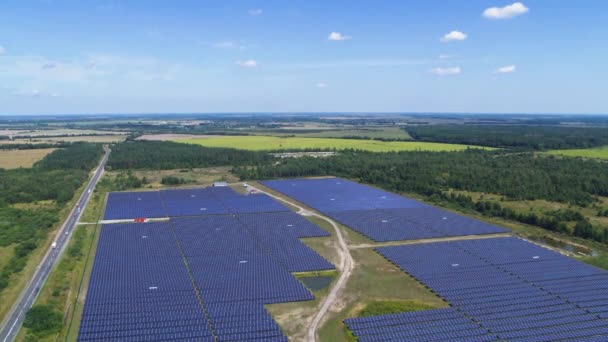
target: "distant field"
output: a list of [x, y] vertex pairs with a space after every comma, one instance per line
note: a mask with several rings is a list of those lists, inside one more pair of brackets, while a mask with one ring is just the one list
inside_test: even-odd
[[391, 139], [412, 140], [411, 136], [403, 129], [396, 127], [382, 127], [380, 128], [352, 129], [336, 130], [331, 130], [323, 132], [313, 133], [308, 133], [296, 134], [296, 136], [306, 137], [327, 138], [335, 138], [352, 137], [354, 136], [359, 137], [376, 138]]
[[27, 168], [32, 166], [35, 162], [40, 160], [48, 154], [56, 149], [50, 148], [45, 149], [40, 149], [18, 150], [0, 150], [0, 168], [8, 169], [12, 169], [16, 168], [23, 167]]
[[285, 127], [281, 129], [268, 130], [262, 129], [255, 129], [244, 131], [252, 135], [277, 136], [286, 137], [286, 136], [324, 138], [340, 138], [357, 137], [375, 139], [388, 139], [411, 140], [411, 136], [403, 129], [399, 127], [374, 126], [370, 127], [350, 127], [340, 126], [318, 127], [301, 127]]
[[595, 158], [598, 159], [608, 159], [608, 146], [603, 146], [601, 147], [592, 148], [586, 149], [579, 149], [557, 150], [547, 151], [548, 154], [559, 155], [573, 157]]
[[356, 149], [377, 152], [402, 151], [414, 151], [418, 150], [427, 151], [460, 151], [472, 146], [452, 144], [417, 142], [387, 142], [371, 140], [347, 139], [317, 138], [312, 138], [292, 137], [286, 138], [263, 136], [225, 136], [201, 139], [177, 139], [176, 141], [185, 143], [196, 144], [208, 147], [222, 147], [252, 150], [276, 150], [319, 149]]
[[89, 142], [106, 143], [121, 142], [126, 140], [126, 135], [93, 135], [87, 136], [86, 135], [82, 136], [58, 137], [40, 139], [44, 142], [61, 142], [59, 141], [68, 142], [82, 142], [80, 141]]

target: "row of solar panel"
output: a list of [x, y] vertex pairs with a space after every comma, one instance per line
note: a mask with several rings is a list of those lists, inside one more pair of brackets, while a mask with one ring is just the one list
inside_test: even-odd
[[[608, 311], [607, 273], [601, 270], [516, 238], [494, 238], [474, 240], [377, 248], [379, 253], [450, 302], [462, 317], [471, 320], [483, 328], [490, 336], [511, 341], [539, 341], [588, 339], [593, 340], [608, 340], [608, 323], [599, 312]], [[403, 329], [416, 330], [408, 326], [423, 321], [429, 332], [448, 325], [456, 318], [444, 314], [442, 310], [432, 310], [427, 313], [410, 313], [395, 317], [358, 318], [345, 321], [357, 336], [364, 336], [366, 340], [383, 340], [388, 332], [399, 335]], [[593, 303], [598, 310], [591, 310], [584, 303]], [[446, 322], [429, 324], [433, 319]], [[594, 290], [581, 293], [580, 288]]]
[[323, 179], [297, 179], [264, 181], [263, 184], [271, 188], [297, 200], [319, 211], [374, 241], [380, 242], [471, 235], [506, 233], [506, 229], [446, 211], [384, 191], [339, 178], [325, 178]]
[[262, 194], [244, 195], [239, 194], [228, 187], [210, 187], [208, 188], [153, 191], [139, 192], [115, 192], [109, 193], [106, 209], [104, 216], [105, 220], [191, 216], [208, 215], [242, 214], [268, 212], [281, 212], [290, 211], [286, 207], [275, 201], [270, 197]]
[[[257, 236], [250, 231], [243, 222], [261, 220], [251, 218], [241, 221], [238, 217], [228, 216], [202, 216], [171, 219], [173, 226], [192, 275], [206, 309], [209, 320], [213, 327], [218, 340], [240, 340], [253, 333], [256, 340], [279, 336], [280, 330], [264, 309], [265, 304], [314, 299], [312, 295], [273, 254], [279, 247], [269, 248], [258, 240]], [[299, 241], [295, 236], [284, 240], [288, 247]], [[292, 222], [296, 225], [307, 226], [304, 222]], [[274, 217], [275, 222], [284, 223], [281, 218]], [[282, 219], [288, 218], [282, 214]]]
[[[272, 212], [261, 214], [216, 215], [173, 218], [166, 222], [103, 225], [78, 340], [120, 339], [125, 340], [147, 339], [148, 331], [175, 323], [184, 330], [202, 326], [217, 340], [286, 340], [279, 328], [266, 311], [263, 304], [315, 299], [289, 272], [297, 271], [330, 269], [335, 267], [303, 244], [299, 238], [330, 236], [325, 231], [293, 212]], [[181, 191], [171, 191], [166, 197], [203, 196], [242, 197], [232, 191], [207, 189], [207, 191], [185, 194]], [[181, 339], [196, 340], [197, 335]], [[195, 292], [201, 297], [201, 306]], [[163, 335], [168, 341], [173, 337]]]
[[402, 197], [395, 194], [380, 190], [344, 179], [338, 178], [323, 178], [321, 179], [293, 179], [261, 181], [262, 184], [299, 201], [323, 213], [357, 210], [389, 209], [400, 208], [419, 208], [428, 206], [420, 202]]

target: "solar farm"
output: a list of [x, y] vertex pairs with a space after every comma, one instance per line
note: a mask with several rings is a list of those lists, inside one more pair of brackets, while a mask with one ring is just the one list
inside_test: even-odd
[[266, 186], [317, 210], [376, 242], [472, 235], [480, 235], [479, 239], [444, 242], [422, 243], [377, 247], [375, 251], [449, 303], [450, 307], [422, 311], [346, 319], [344, 323], [360, 341], [608, 341], [608, 273], [557, 253], [515, 237], [480, 238], [487, 234], [504, 233], [506, 229], [448, 212], [419, 202], [339, 178], [277, 180], [261, 182]]
[[124, 341], [219, 341], [252, 340], [285, 341], [286, 337], [264, 308], [264, 304], [313, 300], [313, 295], [290, 272], [334, 269], [333, 265], [302, 243], [299, 238], [330, 236], [326, 232], [265, 195], [240, 195], [227, 187], [147, 192], [110, 193], [105, 214], [105, 219], [120, 220], [153, 217], [169, 217], [167, 221], [142, 223], [116, 223], [103, 225], [86, 300], [78, 340], [83, 341], [119, 340]]
[[473, 219], [451, 213], [420, 202], [391, 193], [343, 179], [335, 178], [324, 178], [320, 179], [296, 179], [265, 181], [261, 183], [266, 186], [300, 202], [349, 227], [373, 241], [380, 242], [458, 236], [504, 233], [508, 230]]
[[[240, 194], [228, 187], [109, 193], [101, 232], [78, 337], [79, 341], [119, 340], [124, 341], [288, 341], [287, 337], [265, 308], [269, 304], [309, 301], [315, 297], [292, 273], [336, 269], [333, 265], [300, 239], [332, 235], [266, 194]], [[372, 247], [375, 252], [449, 304], [446, 308], [363, 317], [349, 317], [343, 322], [359, 341], [608, 341], [608, 273], [548, 249], [509, 235], [507, 229], [447, 211], [395, 194], [339, 178], [273, 180], [260, 182], [266, 187], [295, 200], [373, 241]], [[140, 223], [142, 218], [156, 220]]]

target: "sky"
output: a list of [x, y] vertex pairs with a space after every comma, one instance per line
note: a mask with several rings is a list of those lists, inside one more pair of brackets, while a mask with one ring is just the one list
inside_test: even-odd
[[0, 4], [0, 115], [31, 114], [126, 113], [297, 112], [419, 112], [608, 114], [608, 0], [557, 1], [553, 0], [423, 0], [304, 0], [241, 1], [233, 0], [160, 1], [150, 0], [2, 0]]

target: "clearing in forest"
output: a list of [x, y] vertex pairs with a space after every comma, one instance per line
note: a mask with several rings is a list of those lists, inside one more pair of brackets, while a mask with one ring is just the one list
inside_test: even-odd
[[290, 137], [286, 138], [267, 136], [223, 136], [219, 137], [207, 138], [199, 139], [195, 138], [185, 139], [178, 139], [175, 141], [200, 145], [208, 147], [221, 147], [251, 150], [293, 150], [316, 149], [354, 149], [375, 152], [406, 151], [461, 151], [470, 148], [478, 148], [489, 149], [484, 147], [470, 146], [466, 145], [422, 142], [415, 142], [395, 141], [389, 142], [373, 140], [349, 139], [317, 138], [312, 138]]
[[0, 150], [0, 168], [9, 169], [13, 169], [22, 167], [27, 168], [32, 167], [33, 164], [43, 158], [48, 154], [54, 151], [54, 148], [48, 148], [44, 149], [39, 149], [17, 150]]

